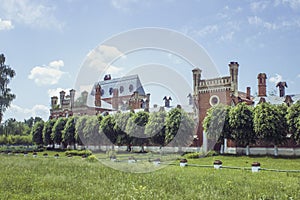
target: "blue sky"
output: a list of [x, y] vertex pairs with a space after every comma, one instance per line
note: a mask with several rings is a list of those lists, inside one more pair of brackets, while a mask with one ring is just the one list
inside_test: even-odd
[[[151, 27], [158, 27], [170, 29], [180, 32], [193, 39], [206, 50], [217, 67], [221, 75], [228, 75], [228, 63], [233, 60], [240, 63], [239, 76], [239, 90], [244, 91], [247, 86], [251, 86], [253, 95], [257, 90], [257, 74], [264, 71], [268, 77], [268, 91], [274, 90], [277, 81], [288, 81], [287, 94], [300, 93], [300, 72], [299, 68], [300, 60], [300, 0], [235, 1], [217, 0], [208, 1], [192, 0], [187, 1], [165, 0], [158, 1], [154, 0], [145, 1], [139, 0], [102, 0], [97, 1], [69, 0], [52, 1], [43, 0], [39, 1], [31, 0], [0, 0], [0, 52], [5, 54], [7, 63], [16, 71], [17, 75], [9, 85], [17, 97], [13, 102], [11, 108], [4, 114], [4, 118], [14, 117], [18, 120], [38, 115], [47, 120], [50, 101], [50, 96], [55, 94], [62, 89], [74, 88], [77, 75], [88, 53], [98, 45], [111, 36], [136, 28]], [[192, 79], [189, 67], [183, 67], [183, 62], [177, 62], [178, 58], [174, 56], [169, 56], [175, 68], [187, 69], [187, 72], [183, 72], [185, 79], [191, 84]], [[123, 74], [122, 69], [126, 68], [126, 64], [123, 60], [119, 69], [112, 72], [113, 77]], [[154, 98], [152, 102], [161, 104], [164, 102]]]

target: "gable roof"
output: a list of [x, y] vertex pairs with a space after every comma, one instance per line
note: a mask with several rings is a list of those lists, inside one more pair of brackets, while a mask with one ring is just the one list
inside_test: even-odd
[[95, 84], [92, 90], [91, 95], [95, 96], [95, 88], [97, 84], [100, 84], [102, 93], [101, 98], [111, 98], [113, 95], [113, 89], [118, 89], [118, 91], [119, 97], [131, 95], [136, 91], [141, 95], [145, 95], [145, 92], [138, 75], [128, 75], [130, 76], [125, 76], [120, 78], [116, 78], [108, 80], [100, 81], [96, 83]]

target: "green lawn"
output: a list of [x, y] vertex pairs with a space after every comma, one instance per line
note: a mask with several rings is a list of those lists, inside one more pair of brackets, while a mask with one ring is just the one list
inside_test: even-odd
[[[59, 153], [61, 158], [55, 159], [50, 152], [48, 158], [43, 158], [39, 152], [39, 158], [34, 158], [29, 154], [26, 158], [22, 155], [0, 155], [0, 199], [106, 199], [300, 199], [300, 173], [259, 171], [258, 173], [253, 173], [249, 170], [243, 169], [226, 169], [216, 170], [212, 168], [194, 167], [190, 166], [186, 167], [179, 167], [179, 161], [175, 162], [176, 165], [171, 165], [150, 173], [130, 173], [112, 169], [103, 165], [99, 162], [89, 162], [85, 159], [77, 157], [69, 158], [65, 157], [63, 153]], [[253, 161], [257, 161], [261, 163], [263, 168], [300, 170], [300, 159], [275, 159], [266, 157], [252, 158], [247, 157], [217, 156], [192, 160], [190, 158], [189, 163], [201, 165], [212, 165], [213, 161], [218, 159], [223, 161], [223, 166], [229, 166], [250, 167]], [[139, 163], [135, 164], [128, 164], [124, 162], [113, 164], [121, 164], [130, 168], [138, 167]]]

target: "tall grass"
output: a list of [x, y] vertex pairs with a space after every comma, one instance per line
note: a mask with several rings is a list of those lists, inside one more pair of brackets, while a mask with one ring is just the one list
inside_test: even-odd
[[[236, 170], [226, 169], [216, 170], [212, 168], [186, 167], [180, 167], [176, 164], [151, 173], [128, 173], [115, 170], [102, 165], [100, 162], [91, 162], [77, 157], [69, 158], [61, 156], [58, 160], [51, 157], [45, 158], [41, 156], [37, 158], [11, 155], [0, 155], [0, 167], [1, 171], [0, 176], [0, 199], [300, 199], [300, 174], [295, 173], [273, 172], [262, 171], [258, 173], [253, 173], [248, 170]], [[219, 159], [223, 161], [223, 165], [234, 166], [249, 167], [253, 161], [259, 161], [266, 168], [291, 169], [300, 169], [300, 159], [294, 159], [290, 160], [286, 159], [260, 158], [236, 157], [225, 157], [219, 156], [193, 160], [189, 160], [189, 163], [200, 164], [212, 164], [214, 159]]]

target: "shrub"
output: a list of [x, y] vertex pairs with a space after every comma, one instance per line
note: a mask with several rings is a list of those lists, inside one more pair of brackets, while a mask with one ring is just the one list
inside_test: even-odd
[[92, 162], [97, 162], [98, 160], [96, 156], [95, 155], [91, 155], [87, 157], [87, 161]]
[[88, 156], [92, 155], [92, 152], [89, 150], [68, 150], [70, 151], [66, 151], [65, 154], [67, 156], [81, 156], [85, 155]]
[[185, 158], [190, 159], [196, 159], [203, 156], [203, 154], [198, 152], [194, 152], [192, 153], [188, 153], [184, 155]]

